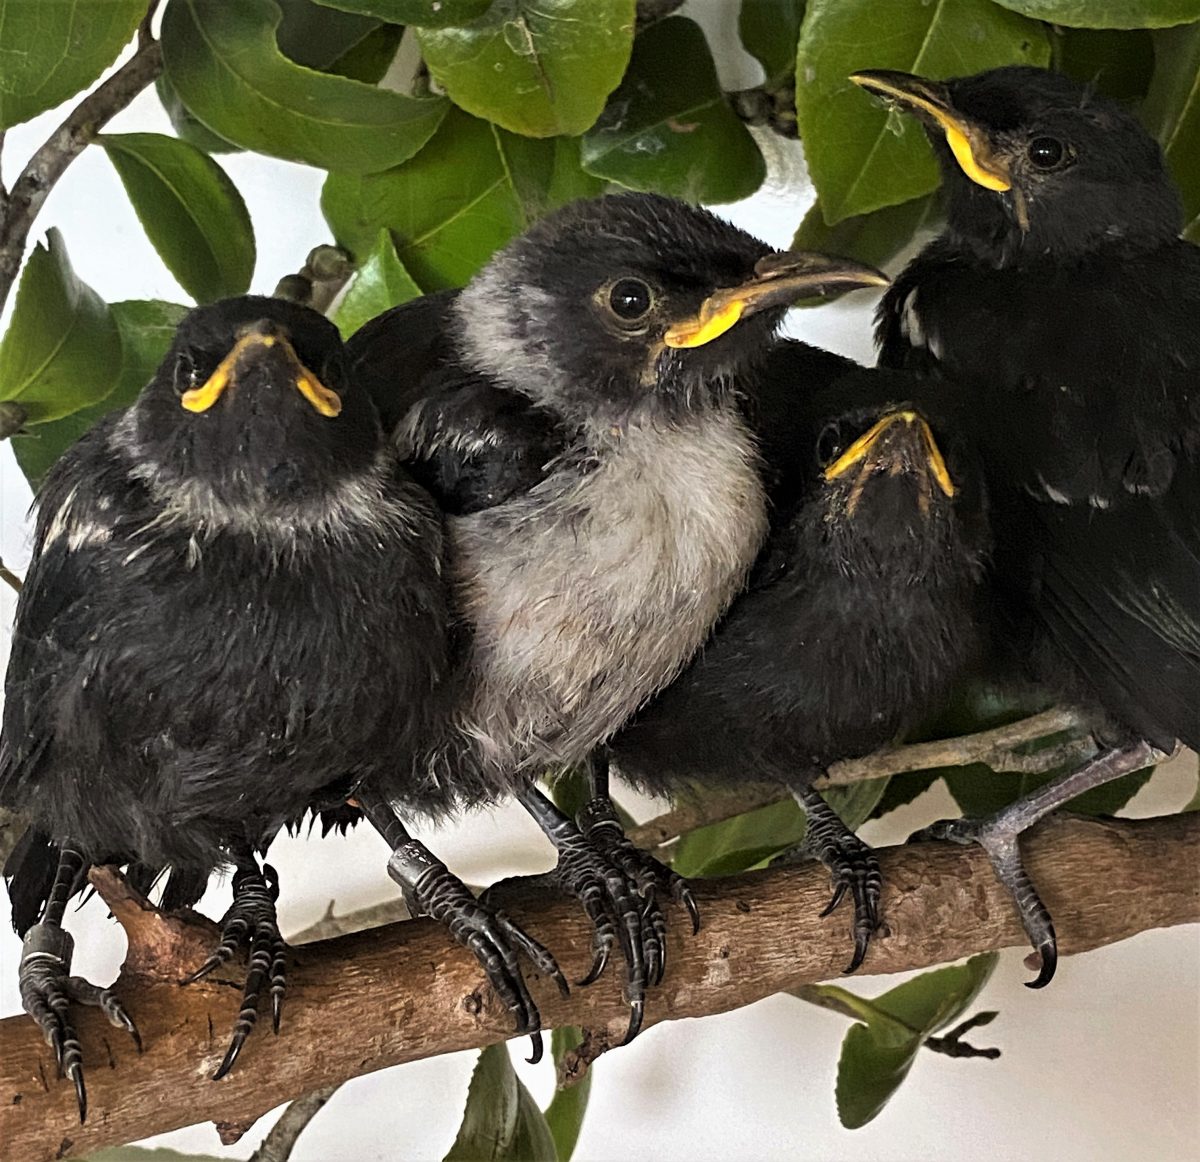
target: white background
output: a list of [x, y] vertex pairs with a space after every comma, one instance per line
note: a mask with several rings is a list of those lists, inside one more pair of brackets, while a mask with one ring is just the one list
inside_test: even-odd
[[[1196, 926], [1149, 933], [1109, 949], [1064, 960], [1050, 989], [1031, 994], [1020, 951], [1007, 953], [979, 1003], [1002, 1014], [975, 1039], [1004, 1049], [1000, 1061], [956, 1061], [925, 1053], [893, 1102], [871, 1126], [852, 1133], [839, 1128], [832, 1082], [846, 1020], [783, 996], [720, 1017], [658, 1025], [596, 1065], [591, 1103], [575, 1158], [770, 1159], [956, 1160], [973, 1156], [1003, 1161], [1045, 1156], [1092, 1161], [1195, 1159], [1200, 1138], [1200, 943]], [[297, 1162], [441, 1158], [454, 1136], [475, 1054], [459, 1053], [374, 1074], [345, 1085], [302, 1137], [293, 1156]], [[151, 250], [103, 153], [92, 148], [78, 160], [52, 194], [35, 232], [58, 225], [78, 274], [104, 297], [186, 299]], [[283, 879], [279, 913], [286, 934], [318, 920], [333, 897], [339, 913], [393, 897], [383, 844], [365, 830], [347, 839], [279, 841], [270, 854]], [[297, 268], [312, 245], [329, 239], [317, 203], [321, 174], [298, 166], [232, 154], [221, 160], [247, 199], [257, 231], [259, 260], [253, 290], [269, 294], [279, 276]], [[470, 883], [549, 868], [550, 846], [518, 809], [470, 817], [423, 837]], [[764, 192], [722, 212], [775, 245], [786, 246], [811, 197], [798, 151], [771, 140], [772, 176]], [[795, 334], [861, 359], [869, 359], [869, 295], [792, 318]], [[97, 900], [69, 919], [78, 942], [75, 970], [104, 983], [116, 975], [124, 940]], [[27, 490], [6, 446], [0, 446], [0, 556], [20, 574], [28, 560]], [[693, 0], [688, 8], [708, 26], [727, 88], [756, 83], [756, 67], [735, 45], [736, 4], [729, 0]], [[1195, 789], [1196, 759], [1189, 755], [1158, 775], [1133, 802], [1131, 815], [1178, 810]], [[863, 832], [873, 842], [893, 842], [954, 807], [944, 792], [935, 792]], [[247, 1158], [274, 1118], [270, 1114], [234, 1146], [222, 1149], [208, 1124], [164, 1136], [155, 1143], [230, 1158]], [[9, 132], [3, 157], [6, 182], [62, 116], [50, 114]], [[5, 925], [0, 935], [0, 1015], [20, 1012], [16, 981], [19, 944]], [[111, 123], [114, 132], [170, 130], [151, 93]], [[517, 1066], [543, 1104], [551, 1090], [551, 1067]], [[228, 887], [219, 884], [200, 907], [216, 919], [228, 903]], [[848, 983], [864, 993], [882, 992], [900, 979], [863, 976]], [[0, 585], [0, 624], [11, 622], [13, 597]]]

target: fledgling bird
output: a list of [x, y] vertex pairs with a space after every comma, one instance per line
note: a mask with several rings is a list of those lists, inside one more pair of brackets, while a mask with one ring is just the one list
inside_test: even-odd
[[[738, 406], [738, 393], [772, 345], [777, 323], [794, 299], [835, 288], [885, 285], [884, 276], [859, 264], [812, 254], [781, 254], [705, 211], [653, 194], [625, 194], [578, 202], [546, 218], [500, 253], [448, 307], [445, 358], [414, 393], [398, 434], [408, 465], [449, 510], [450, 570], [461, 640], [457, 669], [462, 688], [448, 731], [428, 755], [431, 776], [471, 805], [514, 794], [559, 850], [557, 880], [582, 901], [596, 931], [592, 981], [618, 939], [629, 966], [630, 1038], [640, 1026], [646, 986], [662, 976], [664, 921], [650, 887], [678, 887], [662, 867], [632, 848], [605, 818], [592, 818], [588, 837], [533, 784], [539, 776], [581, 763], [685, 664], [742, 585], [767, 529], [766, 501], [753, 438]], [[406, 383], [405, 307], [366, 326], [348, 343], [355, 373], [381, 390]], [[403, 811], [404, 788], [388, 790]]]
[[447, 658], [441, 520], [431, 500], [401, 469], [368, 396], [350, 379], [336, 328], [315, 312], [277, 300], [244, 296], [196, 309], [183, 319], [166, 358], [133, 405], [100, 421], [58, 461], [38, 497], [34, 555], [17, 609], [0, 741], [0, 802], [29, 815], [33, 828], [8, 866], [16, 929], [25, 937], [20, 972], [22, 998], [76, 1088], [81, 1120], [87, 1115], [83, 1060], [69, 1010], [76, 1003], [99, 1005], [113, 1023], [138, 1036], [125, 1006], [110, 992], [69, 974], [73, 941], [61, 926], [66, 904], [95, 863], [129, 864], [135, 881], [146, 887], [157, 869], [171, 868], [174, 904], [194, 902], [213, 870], [232, 865], [234, 897], [217, 950], [192, 979], [215, 969], [243, 945], [251, 955], [239, 1017], [217, 1078], [231, 1067], [256, 1019], [258, 994], [269, 986], [276, 1031], [285, 987], [285, 948], [276, 923], [274, 876], [256, 857], [282, 825], [312, 807], [343, 801], [362, 781], [404, 761], [430, 729]]
[[773, 510], [772, 529], [745, 593], [737, 598], [691, 666], [614, 738], [609, 749], [621, 775], [648, 793], [672, 795], [693, 785], [727, 787], [753, 782], [777, 782], [789, 790], [808, 815], [808, 832], [801, 851], [820, 858], [832, 872], [835, 893], [828, 912], [849, 892], [855, 905], [853, 971], [861, 964], [879, 920], [880, 870], [873, 851], [853, 834], [812, 785], [832, 760], [861, 756], [885, 744], [933, 710], [980, 659], [986, 529], [977, 475], [955, 455], [948, 462], [927, 420], [905, 403], [915, 386], [908, 375], [859, 368], [805, 401], [807, 429], [794, 426], [786, 500]]
[[1200, 746], [1200, 280], [1200, 249], [1181, 239], [1181, 205], [1157, 144], [1128, 111], [1068, 78], [1034, 68], [1007, 68], [943, 82], [891, 72], [862, 72], [853, 81], [920, 117], [943, 168], [947, 227], [904, 271], [880, 307], [878, 335], [885, 364], [940, 369], [961, 386], [963, 428], [984, 464], [995, 547], [994, 583], [1004, 617], [1000, 636], [1048, 691], [1088, 711], [1101, 750], [1093, 760], [985, 820], [945, 822], [934, 833], [981, 842], [1013, 897], [1042, 964], [1035, 987], [1052, 977], [1057, 957], [1053, 924], [1021, 866], [1017, 836], [1044, 815], [1089, 788], [1152, 764], [1181, 743]]

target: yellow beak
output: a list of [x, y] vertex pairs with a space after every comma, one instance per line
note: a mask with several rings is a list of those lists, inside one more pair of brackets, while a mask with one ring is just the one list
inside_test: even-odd
[[953, 498], [956, 490], [939, 447], [927, 422], [916, 412], [909, 410], [888, 413], [871, 428], [851, 444], [844, 453], [825, 469], [824, 475], [825, 481], [832, 481], [843, 475], [855, 466], [865, 461], [874, 453], [882, 438], [895, 424], [916, 425], [921, 440], [926, 461], [931, 474], [946, 497]]

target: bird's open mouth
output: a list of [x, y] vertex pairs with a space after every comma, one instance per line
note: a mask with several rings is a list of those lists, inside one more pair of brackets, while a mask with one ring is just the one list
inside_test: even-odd
[[288, 339], [278, 334], [254, 328], [241, 336], [202, 386], [183, 392], [180, 402], [185, 409], [195, 413], [205, 412], [217, 402], [230, 384], [235, 382], [246, 366], [264, 358], [269, 352], [282, 359], [295, 387], [320, 415], [331, 418], [338, 416], [342, 407], [341, 398], [320, 381], [302, 362]]
[[873, 460], [881, 457], [894, 459], [897, 449], [885, 446], [885, 439], [894, 432], [894, 425], [905, 424], [908, 433], [916, 434], [920, 442], [919, 456], [930, 475], [947, 498], [953, 498], [956, 490], [941, 451], [927, 422], [916, 412], [909, 410], [890, 412], [853, 442], [847, 450], [824, 470], [825, 481], [833, 481], [845, 475], [858, 465], [868, 469]]
[[944, 85], [911, 74], [888, 70], [866, 70], [852, 74], [849, 80], [892, 105], [898, 105], [941, 130], [956, 161], [967, 177], [980, 186], [998, 192], [1004, 192], [1012, 188], [1012, 181], [1005, 165], [995, 154], [987, 131], [980, 125], [954, 108]]
[[813, 252], [795, 251], [770, 254], [757, 263], [752, 277], [738, 286], [718, 289], [704, 300], [695, 316], [674, 324], [664, 335], [665, 346], [676, 348], [693, 348], [705, 345], [725, 333], [745, 317], [766, 309], [788, 306], [799, 299], [826, 294], [831, 291], [890, 285], [887, 276], [874, 268], [851, 260]]

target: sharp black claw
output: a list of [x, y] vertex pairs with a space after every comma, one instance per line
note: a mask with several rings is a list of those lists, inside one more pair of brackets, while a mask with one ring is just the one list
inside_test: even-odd
[[72, 1080], [74, 1085], [77, 1102], [80, 1124], [85, 1124], [88, 1110], [88, 1102], [82, 1067], [74, 1069]]
[[179, 980], [179, 985], [186, 986], [201, 980], [223, 964], [224, 960], [215, 956], [211, 956], [197, 970]]
[[851, 961], [842, 972], [847, 975], [854, 973], [864, 962], [869, 944], [869, 938], [861, 937], [856, 939], [854, 952]]
[[583, 978], [576, 982], [577, 987], [586, 987], [594, 983], [600, 977], [608, 963], [611, 946], [604, 945], [597, 948], [591, 968]]
[[700, 910], [692, 892], [685, 882], [681, 880], [682, 887], [678, 889], [677, 897], [685, 906], [691, 919], [693, 936], [697, 935], [701, 928], [701, 921]]
[[282, 997], [278, 996], [272, 996], [272, 1026], [274, 1035], [278, 1035], [281, 1023], [282, 1001]]
[[1037, 949], [1041, 962], [1040, 969], [1037, 977], [1032, 981], [1025, 982], [1026, 987], [1033, 989], [1040, 989], [1049, 984], [1055, 975], [1058, 959], [1056, 940], [1052, 933], [1050, 939], [1040, 944]]
[[531, 1044], [531, 1055], [526, 1059], [529, 1064], [535, 1064], [539, 1063], [543, 1056], [544, 1050], [543, 1038], [540, 1032], [536, 1031], [530, 1034]]
[[644, 1016], [644, 1000], [639, 999], [630, 1004], [630, 1019], [625, 1037], [620, 1044], [627, 1045], [638, 1035], [642, 1027]]
[[834, 912], [841, 903], [848, 889], [848, 884], [843, 881], [837, 884], [833, 894], [829, 902], [819, 915], [821, 918], [825, 918]]
[[245, 1042], [245, 1037], [234, 1036], [219, 1067], [212, 1075], [211, 1079], [215, 1082], [220, 1080], [226, 1076], [232, 1068], [238, 1057]]

